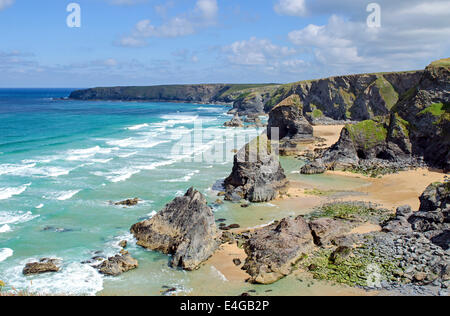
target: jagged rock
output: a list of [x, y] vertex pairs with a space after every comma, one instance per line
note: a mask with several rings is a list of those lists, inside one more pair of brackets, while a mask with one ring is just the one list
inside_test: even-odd
[[332, 239], [341, 235], [349, 228], [344, 221], [335, 220], [330, 218], [320, 218], [310, 222], [309, 225], [311, 232], [313, 236], [314, 242], [317, 246], [324, 246], [330, 243]]
[[224, 199], [238, 202], [242, 199], [246, 199], [252, 202], [265, 202], [270, 201], [276, 198], [281, 190], [285, 188], [287, 184], [287, 180], [279, 161], [279, 157], [273, 151], [266, 135], [263, 134], [245, 146], [235, 155], [233, 169], [231, 174], [224, 182], [228, 196]]
[[125, 240], [124, 240], [120, 242], [119, 243], [119, 247], [124, 248], [126, 248], [128, 244], [129, 243]]
[[383, 232], [390, 232], [399, 235], [404, 235], [412, 233], [412, 229], [410, 224], [408, 221], [409, 218], [413, 213], [410, 206], [403, 206], [396, 209], [396, 217], [383, 225]]
[[59, 264], [59, 260], [55, 259], [44, 258], [37, 262], [29, 263], [24, 267], [23, 272], [24, 275], [30, 275], [46, 273], [53, 272], [58, 272], [61, 268], [57, 265]]
[[327, 169], [325, 165], [321, 160], [318, 160], [311, 163], [307, 164], [301, 168], [300, 172], [301, 174], [310, 175], [317, 174], [321, 174], [325, 173]]
[[249, 282], [264, 284], [271, 284], [288, 275], [292, 272], [293, 266], [297, 262], [314, 247], [313, 238], [307, 222], [301, 216], [294, 219], [290, 218], [284, 219], [280, 222], [255, 231], [250, 238], [245, 242], [244, 247], [245, 251], [248, 256], [243, 268], [251, 277]]
[[243, 127], [244, 125], [241, 119], [237, 113], [236, 113], [231, 121], [227, 122], [224, 123], [224, 126], [227, 127]]
[[352, 247], [344, 246], [340, 246], [331, 254], [329, 259], [331, 263], [338, 265], [345, 261], [345, 259], [349, 257], [352, 253], [353, 248]]
[[419, 211], [426, 212], [433, 211], [437, 209], [441, 209], [444, 210], [450, 207], [450, 181], [445, 183], [438, 183], [432, 184], [425, 189], [424, 193], [420, 197], [420, 207]]
[[133, 199], [129, 199], [122, 201], [114, 203], [117, 206], [134, 206], [138, 204], [140, 200], [138, 199], [140, 198], [135, 198]]
[[138, 261], [131, 257], [126, 251], [113, 257], [111, 257], [106, 260], [97, 267], [100, 273], [107, 275], [113, 276], [117, 276], [134, 269], [138, 268]]
[[210, 207], [208, 207], [206, 199], [200, 192], [190, 188], [184, 196], [176, 198], [161, 211], [151, 219], [136, 224], [132, 226], [131, 231], [137, 240], [137, 244], [143, 247], [173, 255], [170, 264], [174, 267], [180, 267], [186, 270], [195, 270], [214, 253], [220, 243], [220, 234], [216, 227], [213, 213]]
[[298, 95], [291, 95], [273, 108], [269, 115], [267, 131], [269, 139], [273, 141], [280, 141], [280, 146], [279, 150], [282, 155], [289, 155], [296, 154], [298, 151], [297, 147], [299, 144], [310, 143], [314, 141], [313, 132], [313, 128], [303, 115], [303, 106]]

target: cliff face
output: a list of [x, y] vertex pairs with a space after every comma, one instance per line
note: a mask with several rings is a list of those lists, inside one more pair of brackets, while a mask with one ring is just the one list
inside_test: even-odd
[[387, 115], [402, 95], [412, 87], [417, 85], [423, 73], [422, 71], [416, 71], [412, 72], [407, 72], [353, 75], [335, 77], [324, 79], [309, 81], [305, 81], [281, 86], [274, 92], [269, 100], [265, 104], [265, 111], [268, 112], [277, 104], [284, 99], [293, 94], [299, 95], [304, 108], [304, 115], [314, 122], [329, 118], [335, 120], [365, 120], [382, 115]]
[[[313, 132], [313, 128], [303, 115], [303, 106], [298, 95], [294, 94], [285, 99], [272, 109], [269, 115], [268, 127], [267, 132], [269, 138], [273, 141], [280, 141], [280, 153], [283, 155], [288, 155], [297, 152], [297, 147], [299, 144], [310, 143], [314, 141]], [[272, 132], [278, 132], [277, 135], [272, 135]]]
[[354, 125], [347, 125], [342, 132], [340, 139], [337, 143], [324, 153], [322, 160], [328, 168], [343, 168], [360, 164], [383, 165], [410, 166], [422, 161], [428, 165], [450, 171], [450, 58], [433, 63], [425, 69], [418, 83], [403, 94], [398, 102], [392, 109], [389, 115], [371, 120], [367, 120]]
[[205, 84], [197, 85], [174, 85], [131, 87], [111, 87], [95, 88], [83, 90], [79, 90], [72, 92], [68, 98], [78, 100], [107, 100], [130, 101], [155, 101], [178, 102], [216, 103], [232, 103], [239, 99], [241, 100], [245, 99], [245, 95], [256, 89], [268, 86], [263, 84], [259, 85]]
[[287, 180], [276, 153], [272, 151], [271, 144], [266, 135], [262, 134], [243, 148], [235, 155], [233, 169], [231, 174], [225, 181], [227, 200], [238, 201], [241, 199], [246, 199], [252, 202], [267, 202], [277, 198], [278, 194], [287, 184]]

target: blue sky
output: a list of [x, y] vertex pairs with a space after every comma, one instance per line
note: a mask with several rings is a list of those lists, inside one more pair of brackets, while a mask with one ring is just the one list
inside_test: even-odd
[[[381, 28], [372, 28], [367, 25], [367, 5], [375, 1], [350, 0], [147, 0], [0, 0], [0, 87], [90, 87], [94, 86], [232, 82], [243, 83], [278, 82], [282, 83], [352, 73], [421, 69], [433, 60], [450, 56], [450, 0], [421, 1], [417, 0], [380, 0], [376, 2], [381, 10]], [[73, 1], [81, 6], [81, 28], [68, 28], [66, 7]]]

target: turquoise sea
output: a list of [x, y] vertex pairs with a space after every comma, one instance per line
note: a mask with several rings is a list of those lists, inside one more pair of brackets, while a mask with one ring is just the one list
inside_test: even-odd
[[[229, 129], [221, 127], [229, 118], [227, 106], [191, 104], [121, 102], [83, 102], [53, 99], [69, 96], [71, 89], [0, 89], [0, 279], [7, 284], [7, 289], [15, 288], [39, 293], [80, 295], [111, 294], [159, 295], [164, 287], [175, 287], [180, 295], [207, 294], [237, 295], [251, 286], [229, 282], [214, 266], [206, 266], [192, 273], [169, 269], [167, 256], [147, 251], [136, 246], [129, 232], [130, 225], [152, 216], [167, 203], [193, 186], [205, 194], [211, 203], [216, 200], [215, 183], [230, 174], [234, 151], [263, 131], [249, 128]], [[94, 257], [115, 255], [120, 249], [117, 244], [124, 239], [130, 242], [129, 252], [140, 262], [140, 268], [114, 279], [102, 276], [88, 264], [81, 263]], [[290, 214], [290, 210], [281, 210], [271, 204], [260, 205], [258, 215], [251, 208], [245, 211], [231, 204], [214, 208], [217, 217], [244, 224], [271, 222], [278, 215]], [[63, 267], [58, 273], [29, 277], [22, 276], [24, 264], [44, 257], [59, 258]], [[138, 206], [130, 208], [114, 206], [109, 202], [138, 197], [143, 200]], [[288, 290], [299, 285], [298, 281], [283, 280], [278, 287]], [[288, 171], [298, 170], [299, 165], [290, 161], [287, 165]]]

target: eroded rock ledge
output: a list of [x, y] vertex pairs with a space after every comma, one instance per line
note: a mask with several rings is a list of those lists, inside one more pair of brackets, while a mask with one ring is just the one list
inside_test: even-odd
[[266, 134], [262, 134], [244, 147], [235, 155], [233, 169], [231, 175], [225, 179], [226, 197], [227, 200], [239, 202], [242, 199], [246, 199], [252, 202], [266, 202], [277, 198], [280, 192], [286, 188], [288, 182], [280, 163], [279, 158], [268, 139]]
[[171, 267], [179, 267], [189, 271], [198, 269], [202, 262], [206, 261], [214, 252], [218, 248], [220, 235], [215, 223], [214, 215], [205, 198], [201, 193], [191, 187], [184, 196], [176, 198], [171, 202], [161, 211], [151, 219], [136, 224], [131, 227], [131, 233], [136, 237], [138, 245], [153, 250], [172, 255], [170, 262]]
[[314, 142], [313, 132], [313, 128], [303, 115], [303, 105], [298, 95], [294, 94], [285, 99], [273, 108], [269, 115], [267, 133], [270, 140], [279, 142], [280, 155], [290, 155], [298, 153], [298, 146], [300, 145]]

